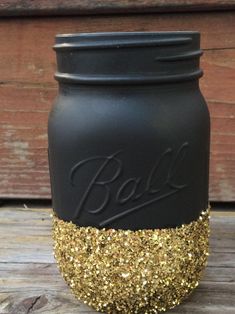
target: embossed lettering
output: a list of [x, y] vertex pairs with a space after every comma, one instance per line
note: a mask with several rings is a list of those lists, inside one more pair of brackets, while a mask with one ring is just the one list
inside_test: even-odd
[[[140, 180], [140, 178], [131, 178], [127, 180], [121, 185], [121, 186], [117, 192], [116, 199], [117, 203], [122, 204], [126, 203], [129, 200], [135, 195], [138, 184]], [[130, 190], [129, 194], [126, 193], [127, 195], [125, 196], [125, 192], [128, 191], [128, 187]]]
[[[162, 178], [158, 176], [158, 172], [164, 162], [166, 162], [167, 158], [167, 157], [171, 156], [172, 152], [172, 149], [167, 149], [160, 157], [155, 164], [152, 169], [149, 175], [147, 182], [146, 189], [149, 193], [150, 194], [154, 194], [160, 191], [162, 187], [162, 186], [166, 184], [166, 174]], [[154, 188], [154, 184], [155, 184], [158, 183], [158, 188]], [[165, 169], [162, 170], [169, 171], [169, 167]]]
[[168, 174], [167, 183], [170, 187], [178, 189], [184, 188], [187, 185], [183, 184], [182, 186], [182, 184], [180, 185], [174, 182], [175, 178], [177, 172], [180, 171], [180, 166], [183, 161], [185, 157], [188, 146], [188, 143], [184, 143], [179, 149], [177, 152], [176, 156], [173, 160], [170, 168]]
[[[108, 156], [97, 156], [83, 160], [74, 165], [70, 172], [70, 182], [75, 188], [75, 177], [79, 177], [79, 172], [85, 165], [90, 166], [98, 165], [97, 169], [93, 176], [89, 179], [87, 187], [81, 196], [80, 201], [74, 213], [74, 219], [78, 219], [82, 211], [86, 210], [91, 214], [98, 214], [104, 211], [111, 201], [113, 206], [125, 206], [123, 210], [100, 222], [100, 226], [102, 227], [131, 213], [180, 191], [188, 185], [184, 182], [177, 182], [186, 154], [189, 145], [186, 141], [175, 153], [173, 149], [169, 148], [164, 151], [157, 159], [150, 171], [148, 175], [145, 184], [143, 177], [132, 177], [126, 179], [123, 170], [123, 162], [120, 155], [122, 151], [118, 151]], [[87, 208], [86, 204], [89, 198], [98, 188], [102, 202], [95, 208]], [[112, 185], [113, 182], [120, 183], [119, 187], [115, 192]], [[129, 208], [126, 207], [129, 203]], [[139, 204], [136, 205], [137, 200]], [[114, 213], [116, 212], [114, 207]]]
[[[119, 151], [107, 157], [103, 156], [99, 156], [87, 159], [82, 161], [78, 163], [71, 169], [70, 176], [70, 180], [73, 186], [74, 184], [74, 176], [78, 173], [80, 168], [86, 164], [93, 162], [98, 160], [103, 162], [94, 175], [91, 179], [86, 190], [81, 198], [80, 202], [75, 212], [75, 217], [78, 217], [85, 203], [93, 189], [97, 186], [99, 186], [103, 188], [104, 199], [101, 205], [97, 208], [89, 211], [89, 213], [95, 214], [99, 213], [104, 210], [109, 200], [110, 196], [110, 187], [107, 183], [111, 183], [119, 177], [122, 167], [122, 163], [116, 156], [121, 152]], [[108, 167], [111, 161], [115, 161], [116, 165], [115, 171], [112, 177], [105, 180], [98, 179], [102, 176], [102, 171]]]

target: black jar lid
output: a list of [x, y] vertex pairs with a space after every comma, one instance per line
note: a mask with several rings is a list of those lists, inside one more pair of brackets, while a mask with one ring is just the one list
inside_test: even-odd
[[58, 67], [55, 77], [59, 82], [81, 84], [145, 84], [171, 82], [175, 82], [196, 79], [202, 76], [202, 71], [199, 67], [199, 60], [202, 53], [200, 49], [200, 33], [193, 31], [180, 31], [178, 32], [116, 32], [94, 33], [61, 34], [56, 36], [56, 41], [54, 48], [57, 54], [57, 63]]

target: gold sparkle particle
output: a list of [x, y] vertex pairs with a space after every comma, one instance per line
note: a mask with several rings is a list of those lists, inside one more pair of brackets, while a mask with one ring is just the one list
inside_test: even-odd
[[202, 212], [197, 220], [177, 228], [159, 229], [153, 230], [149, 229], [134, 231], [127, 230], [99, 229], [92, 227], [78, 227], [71, 222], [61, 221], [54, 213], [53, 222], [54, 254], [62, 275], [76, 297], [97, 310], [106, 313], [136, 314], [141, 313], [155, 313], [175, 307], [186, 298], [197, 285], [207, 261], [208, 251], [209, 225], [209, 208]]

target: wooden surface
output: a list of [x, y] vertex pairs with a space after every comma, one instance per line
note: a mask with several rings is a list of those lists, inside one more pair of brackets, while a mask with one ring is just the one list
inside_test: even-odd
[[71, 0], [67, 1], [61, 0], [36, 0], [38, 1], [26, 0], [22, 1], [16, 0], [4, 0], [0, 2], [0, 16], [21, 16], [44, 15], [74, 15], [85, 14], [110, 13], [151, 12], [151, 13], [156, 12], [194, 11], [235, 9], [235, 0], [157, 0], [118, 0], [120, 1], [112, 0]]
[[[73, 297], [58, 271], [52, 253], [51, 227], [50, 208], [26, 208], [21, 207], [0, 207], [0, 314], [46, 313], [51, 314], [61, 314], [96, 313]], [[200, 285], [184, 303], [173, 310], [168, 313], [207, 314], [235, 314], [235, 220], [235, 212], [213, 212], [211, 222], [210, 254], [209, 262]]]
[[47, 157], [47, 119], [50, 108], [57, 91], [56, 83], [53, 78], [56, 65], [55, 55], [52, 49], [55, 33], [81, 32], [114, 31], [155, 31], [178, 30], [197, 30], [201, 32], [201, 45], [204, 50], [204, 54], [200, 62], [205, 74], [201, 81], [201, 88], [210, 108], [212, 127], [211, 161], [210, 168], [210, 200], [217, 201], [230, 201], [235, 200], [235, 34], [235, 11], [222, 11], [220, 12], [213, 12], [161, 14], [103, 15], [71, 17], [35, 18], [9, 18], [0, 20], [0, 37], [2, 44], [0, 48], [0, 174], [1, 181], [0, 188], [0, 198], [50, 198], [50, 192]]

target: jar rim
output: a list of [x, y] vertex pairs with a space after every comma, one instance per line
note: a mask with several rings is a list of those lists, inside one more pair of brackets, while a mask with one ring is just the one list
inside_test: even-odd
[[202, 54], [200, 47], [200, 33], [196, 31], [162, 31], [160, 32], [110, 32], [57, 34], [54, 49], [57, 52], [58, 70], [55, 75], [56, 79], [61, 82], [88, 84], [149, 84], [163, 82], [172, 82], [186, 80], [196, 79], [202, 76], [202, 72], [199, 68], [199, 59]]
[[147, 43], [150, 45], [154, 45], [161, 44], [161, 42], [170, 44], [173, 43], [184, 42], [188, 42], [193, 39], [191, 38], [200, 37], [200, 33], [197, 31], [160, 31], [152, 32], [145, 31], [147, 32], [101, 32], [93, 33], [95, 32], [87, 33], [71, 33], [57, 34], [55, 37], [55, 44], [54, 49], [63, 49], [65, 45], [82, 46], [96, 47], [101, 45], [102, 47], [106, 47], [120, 44], [126, 46], [140, 46]]
[[141, 36], [150, 35], [162, 35], [166, 34], [173, 35], [182, 34], [180, 35], [186, 34], [184, 35], [196, 34], [200, 34], [200, 32], [199, 31], [187, 30], [182, 30], [178, 31], [133, 31], [121, 32], [117, 31], [111, 32], [91, 32], [71, 33], [60, 33], [55, 36], [57, 38], [76, 37], [80, 37], [87, 36], [85, 37], [94, 36], [98, 36], [96, 37], [103, 36], [110, 36], [110, 35], [114, 36], [123, 35], [128, 36], [137, 35]]

